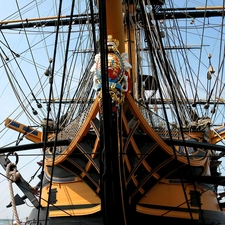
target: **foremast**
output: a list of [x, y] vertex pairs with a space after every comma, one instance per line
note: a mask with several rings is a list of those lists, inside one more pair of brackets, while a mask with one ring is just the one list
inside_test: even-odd
[[[125, 195], [124, 197], [124, 185], [121, 176], [122, 164], [121, 131], [120, 133], [121, 119], [121, 107], [118, 103], [122, 97], [122, 90], [117, 90], [113, 87], [114, 96], [118, 96], [118, 100], [112, 97], [110, 89], [114, 84], [109, 82], [109, 79], [113, 80], [115, 78], [110, 76], [108, 68], [110, 63], [118, 60], [118, 64], [114, 67], [112, 65], [112, 70], [117, 73], [117, 67], [120, 63], [121, 58], [119, 52], [123, 53], [125, 48], [124, 43], [123, 18], [122, 15], [122, 4], [121, 0], [108, 0], [106, 1], [101, 1], [99, 5], [100, 37], [100, 63], [96, 62], [97, 79], [101, 86], [98, 91], [100, 99], [100, 116], [101, 120], [100, 147], [100, 170], [101, 204], [103, 215], [103, 220], [105, 225], [118, 224], [127, 224], [126, 207], [124, 204]], [[107, 36], [113, 37], [111, 41], [112, 46], [107, 46]], [[114, 39], [119, 45], [114, 46]], [[111, 53], [111, 62], [109, 58]], [[121, 74], [121, 80], [123, 75]]]

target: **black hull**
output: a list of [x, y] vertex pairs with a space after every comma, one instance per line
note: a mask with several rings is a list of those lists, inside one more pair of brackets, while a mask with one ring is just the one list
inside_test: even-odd
[[[46, 222], [45, 224], [46, 218], [46, 208], [41, 208], [39, 214], [39, 224], [54, 225], [76, 225], [80, 224], [97, 225], [103, 225], [103, 218], [101, 212], [89, 215], [81, 216], [73, 217], [75, 216], [62, 217], [58, 217], [48, 218], [47, 224]], [[31, 213], [26, 224], [28, 225], [35, 224], [36, 224], [38, 216], [38, 211], [37, 209], [33, 209], [31, 212]]]
[[[224, 212], [218, 212], [202, 210], [202, 214], [204, 218], [204, 222], [202, 219], [196, 220], [187, 219], [173, 218], [161, 216], [162, 217], [147, 215], [135, 212], [131, 212], [129, 216], [130, 216], [129, 221], [127, 225], [138, 225], [136, 224], [145, 225], [150, 225], [148, 224], [157, 225], [163, 225], [167, 224], [176, 225], [214, 225], [212, 224], [221, 225], [225, 225], [225, 217]], [[76, 216], [60, 217], [48, 218], [47, 224], [45, 223], [46, 217], [46, 212], [45, 208], [40, 210], [40, 217], [39, 221], [41, 224], [54, 225], [66, 225], [64, 224], [71, 225], [79, 225], [83, 224], [90, 225], [103, 225], [103, 217], [101, 212], [90, 215], [80, 216], [74, 217]], [[26, 225], [36, 224], [37, 220], [36, 220], [38, 213], [38, 209], [33, 209], [27, 221]]]

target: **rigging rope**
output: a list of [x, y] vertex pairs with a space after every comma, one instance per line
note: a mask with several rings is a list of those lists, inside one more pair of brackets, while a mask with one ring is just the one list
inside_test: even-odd
[[[18, 225], [20, 224], [20, 222], [16, 207], [14, 195], [12, 183], [17, 181], [18, 179], [19, 181], [20, 176], [19, 172], [17, 170], [16, 164], [14, 163], [9, 163], [8, 165], [7, 163], [6, 172], [6, 177], [8, 178], [10, 194], [11, 198], [11, 202], [13, 211], [13, 214]], [[12, 169], [14, 170], [11, 170]]]
[[[160, 33], [159, 31], [159, 27], [157, 23], [153, 27], [156, 29], [155, 34], [153, 29], [151, 29], [151, 24], [148, 16], [144, 9], [145, 4], [143, 0], [142, 1], [143, 4], [141, 4], [141, 0], [140, 1], [141, 10], [144, 16], [146, 17], [143, 17], [144, 25], [144, 26], [149, 27], [148, 31], [153, 31], [146, 34], [146, 37], [149, 47], [151, 46], [152, 42], [156, 41], [156, 46], [159, 46], [159, 49], [162, 51], [162, 58], [165, 63], [164, 66], [162, 63], [161, 66], [162, 72], [165, 73], [166, 77], [164, 81], [168, 83], [170, 87], [176, 87], [176, 85], [175, 84], [179, 81], [173, 78], [177, 78], [175, 77], [173, 72], [174, 72], [171, 68], [171, 66], [166, 56], [165, 50], [163, 47], [161, 38], [159, 38], [156, 34]], [[179, 102], [175, 101], [174, 107], [178, 120], [179, 123], [182, 136], [182, 140], [184, 140], [185, 139], [183, 135], [182, 128], [181, 124], [182, 126], [181, 116], [179, 113], [179, 107], [180, 109]], [[190, 206], [185, 189], [183, 179], [181, 179], [181, 183], [184, 194], [185, 199], [186, 199], [188, 209], [191, 220], [193, 220], [193, 217]], [[166, 122], [168, 127], [170, 138], [172, 141], [172, 135], [171, 130], [169, 126], [169, 122], [166, 111], [165, 110], [165, 105], [163, 104], [165, 115]], [[177, 99], [178, 93], [175, 89], [170, 88], [172, 99]], [[174, 157], [178, 163], [177, 158], [176, 150], [172, 144], [172, 148], [174, 152]], [[203, 219], [202, 214], [200, 202], [198, 202], [200, 214]], [[158, 55], [158, 51], [156, 51], [155, 54], [156, 59], [161, 57], [161, 56]], [[186, 155], [188, 164], [190, 167], [190, 160], [188, 156], [189, 155]], [[193, 183], [193, 186], [196, 193], [197, 193], [197, 191], [195, 183]], [[162, 90], [163, 89], [159, 88], [161, 99], [162, 97]], [[154, 7], [152, 13], [151, 11], [151, 15], [154, 19]], [[179, 166], [177, 163], [177, 168], [179, 172]], [[167, 214], [169, 212], [165, 212], [167, 213], [162, 214], [162, 216]], [[157, 75], [156, 78], [158, 79]]]

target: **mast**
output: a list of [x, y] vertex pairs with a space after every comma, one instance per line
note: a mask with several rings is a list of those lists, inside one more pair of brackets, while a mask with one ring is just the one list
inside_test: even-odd
[[103, 215], [103, 220], [105, 225], [122, 224], [127, 225], [127, 219], [124, 202], [124, 186], [122, 182], [121, 155], [122, 153], [120, 133], [121, 118], [120, 114], [122, 109], [112, 110], [116, 108], [115, 103], [112, 99], [109, 93], [108, 68], [108, 60], [107, 35], [111, 35], [113, 39], [119, 40], [119, 45], [118, 49], [121, 55], [124, 51], [124, 44], [123, 21], [122, 14], [122, 4], [121, 0], [108, 0], [104, 1], [99, 1], [100, 42], [101, 71], [102, 87], [102, 97], [100, 101], [100, 109], [102, 106], [102, 112], [100, 116], [101, 120], [100, 153], [100, 171], [101, 193], [101, 203]]
[[124, 31], [123, 20], [122, 5], [122, 1], [118, 0], [107, 0], [106, 3], [106, 15], [107, 31], [107, 35], [112, 35], [113, 38], [118, 40], [119, 42], [119, 44], [118, 49], [120, 53], [123, 53], [125, 51], [124, 38]]

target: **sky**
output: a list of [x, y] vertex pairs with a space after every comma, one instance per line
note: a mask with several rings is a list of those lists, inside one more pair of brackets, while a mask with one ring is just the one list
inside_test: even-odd
[[[4, 121], [9, 115], [16, 118], [22, 123], [27, 124], [28, 121], [26, 117], [19, 116], [19, 114], [10, 114], [18, 104], [17, 100], [13, 95], [12, 89], [8, 83], [7, 77], [1, 62], [0, 60], [0, 102], [1, 106], [0, 115], [0, 146], [5, 147], [7, 143], [13, 143], [18, 137], [18, 133], [10, 131], [4, 129]], [[30, 181], [39, 168], [38, 162], [42, 159], [41, 149], [37, 149], [35, 150], [24, 151], [18, 153], [19, 156], [18, 169], [25, 180]], [[22, 59], [26, 58], [31, 60], [32, 56], [29, 50], [29, 46], [25, 45], [24, 39], [27, 37], [23, 36], [23, 40], [12, 35], [11, 36], [11, 31], [5, 31], [5, 36], [1, 36], [0, 37], [0, 46], [6, 54], [12, 57], [12, 52], [7, 49], [3, 43], [7, 43], [3, 38], [6, 37], [8, 42], [10, 42], [10, 46], [14, 52], [19, 53], [23, 52], [24, 49], [28, 49], [26, 53], [21, 54], [21, 61], [19, 58], [17, 63], [22, 63]], [[5, 176], [5, 171], [0, 167], [0, 219], [10, 219], [13, 217], [12, 208], [6, 208], [10, 201], [10, 196], [8, 186], [8, 182]], [[17, 1], [13, 0], [7, 0], [7, 7], [1, 6], [0, 9], [0, 21], [10, 18], [11, 19], [17, 19], [21, 16], [17, 13], [15, 13], [19, 4], [20, 8], [28, 4], [26, 0], [21, 0]], [[56, 10], [53, 6], [54, 0], [41, 0], [37, 2], [43, 2], [43, 7], [40, 8], [40, 12], [30, 10], [24, 13], [23, 18], [28, 18], [37, 17], [38, 13], [49, 16], [56, 15]], [[35, 54], [35, 60], [39, 66], [37, 69], [38, 73], [42, 74], [48, 66], [49, 64], [48, 60], [51, 55], [45, 54], [41, 55], [39, 54]], [[36, 80], [32, 79], [33, 73], [36, 72], [34, 67], [31, 63], [27, 63], [27, 66], [25, 67], [23, 72], [28, 79], [28, 83], [34, 87]], [[28, 201], [27, 203], [18, 207], [18, 213], [21, 220], [24, 221], [29, 214], [30, 209], [32, 209], [31, 205]], [[20, 72], [13, 64], [11, 68], [15, 74], [19, 77]], [[20, 92], [25, 91], [28, 85], [20, 76], [19, 80], [24, 83], [23, 88]], [[31, 186], [35, 186], [39, 181], [36, 175], [31, 182]], [[35, 28], [34, 31], [31, 43], [37, 43], [38, 36], [35, 35]], [[186, 1], [175, 0], [174, 2], [181, 5], [179, 6], [185, 7]], [[22, 198], [23, 195], [17, 187], [13, 185], [15, 194], [19, 194]], [[210, 2], [214, 5], [220, 5], [222, 1], [207, 1], [210, 6]], [[35, 6], [35, 1], [31, 1], [33, 3], [25, 8], [31, 8]], [[201, 0], [197, 1], [189, 1], [195, 5], [202, 2]], [[39, 50], [39, 45], [34, 47], [34, 53]], [[30, 143], [24, 139], [20, 143], [25, 144]], [[45, 41], [54, 42], [54, 37]], [[13, 163], [15, 161], [15, 157], [11, 156], [10, 158]], [[67, 7], [65, 5], [65, 13]], [[212, 43], [204, 43], [207, 45]], [[209, 22], [214, 21], [210, 19]], [[194, 28], [192, 32], [195, 32]], [[193, 40], [187, 40], [191, 42]], [[32, 96], [28, 97], [32, 99]]]
[[[28, 121], [26, 117], [24, 117], [18, 113], [11, 114], [12, 112], [19, 104], [13, 93], [12, 89], [9, 84], [8, 79], [1, 63], [0, 74], [0, 104], [4, 106], [0, 112], [0, 146], [7, 147], [8, 142], [15, 146], [15, 141], [19, 137], [17, 132], [4, 129], [4, 120], [8, 117], [15, 119], [19, 122], [27, 125], [31, 125]], [[18, 64], [22, 65], [24, 59], [30, 60], [27, 64], [23, 72], [27, 77], [29, 85], [35, 87], [35, 82], [38, 82], [32, 78], [36, 72], [32, 63], [30, 63], [32, 57], [25, 40], [25, 34], [21, 40], [20, 36], [12, 35], [11, 31], [4, 32], [4, 37], [0, 35], [0, 41], [6, 44], [5, 38], [14, 52], [21, 54], [20, 58], [18, 58]], [[22, 177], [34, 187], [39, 181], [36, 172], [39, 168], [38, 162], [42, 159], [42, 152], [40, 148], [33, 150], [18, 152], [19, 158], [17, 168]], [[47, 1], [43, 0], [39, 1], [31, 1], [21, 0], [17, 1], [13, 0], [9, 0], [7, 3], [7, 7], [0, 7], [0, 20], [17, 19], [21, 16], [16, 12], [18, 5], [21, 9], [24, 5], [28, 5], [25, 9], [32, 9], [38, 2], [42, 2], [43, 6], [39, 8], [41, 10], [40, 14], [42, 15], [49, 16], [56, 15], [53, 5], [53, 1]], [[1, 189], [0, 196], [0, 219], [13, 219], [13, 213], [12, 208], [5, 208], [10, 202], [10, 196], [8, 180], [5, 177], [6, 173], [3, 168], [0, 167], [0, 185]], [[29, 201], [26, 201], [26, 203], [17, 207], [18, 213], [20, 220], [25, 221], [25, 219], [29, 214], [33, 207]], [[36, 54], [35, 56], [35, 61], [43, 64], [43, 69], [41, 66], [37, 69], [39, 74], [43, 74], [43, 72], [49, 65], [49, 55], [45, 54], [44, 55]], [[18, 69], [18, 66], [11, 64], [10, 68], [22, 83], [20, 93], [27, 91], [27, 86], [28, 86], [22, 77], [21, 73]], [[23, 10], [24, 14], [22, 19], [38, 17], [38, 12], [30, 10]], [[1, 43], [0, 45], [4, 52], [11, 60], [13, 56], [11, 52]], [[39, 37], [35, 34], [36, 30], [33, 29], [34, 34], [31, 33], [29, 37], [32, 41], [30, 43], [36, 43]], [[18, 194], [23, 198], [23, 194], [17, 186], [13, 184], [14, 195]], [[26, 144], [31, 143], [24, 138], [21, 142], [21, 144]], [[15, 162], [15, 156], [10, 156], [10, 161]], [[47, 39], [53, 43], [54, 38]], [[28, 2], [33, 2], [29, 6]], [[39, 46], [37, 46], [36, 51], [38, 51]], [[26, 99], [23, 95], [22, 100]], [[23, 53], [25, 48], [27, 52]], [[32, 98], [31, 94], [28, 98]], [[27, 109], [30, 105], [26, 105]], [[34, 53], [35, 55], [35, 46], [34, 48]]]
[[[0, 111], [0, 145], [2, 148], [16, 145], [16, 141], [21, 137], [17, 132], [5, 128], [4, 121], [7, 117], [28, 126], [33, 126], [41, 131], [39, 126], [41, 119], [46, 118], [47, 112], [46, 100], [49, 96], [49, 78], [44, 74], [47, 69], [52, 68], [51, 59], [54, 53], [55, 33], [55, 27], [40, 26], [38, 24], [26, 32], [23, 29], [19, 30], [3, 30], [0, 34], [0, 55], [5, 59], [0, 61], [0, 104], [5, 106]], [[55, 0], [37, 0], [32, 1], [22, 0], [7, 0], [7, 7], [0, 7], [0, 21], [16, 20], [20, 18], [24, 19], [53, 16], [57, 16], [57, 9], [55, 6]], [[37, 170], [41, 167], [36, 163], [41, 161], [43, 156], [41, 148], [40, 149], [30, 150], [18, 152], [19, 160], [17, 164], [17, 169], [24, 179], [34, 188], [39, 181]], [[64, 54], [67, 37], [68, 26], [63, 26], [60, 30], [60, 36], [58, 40], [60, 44], [57, 52], [59, 53], [56, 59], [54, 83], [54, 96], [51, 97], [58, 99], [60, 92], [60, 86], [62, 77]], [[5, 208], [10, 202], [10, 196], [8, 180], [5, 178], [6, 172], [0, 166], [0, 219], [10, 219], [13, 217], [12, 208]], [[77, 70], [82, 68], [81, 59], [76, 59], [73, 55], [73, 51], [69, 49], [68, 60], [68, 65], [73, 65], [68, 68], [68, 73], [74, 74], [70, 82], [70, 89], [65, 91], [68, 98], [72, 95], [74, 95], [74, 91], [78, 84], [78, 76], [75, 74], [82, 74]], [[27, 200], [25, 204], [17, 207], [19, 216], [22, 221], [28, 216], [32, 208], [32, 204]], [[70, 15], [70, 6], [72, 1], [63, 1], [62, 10], [61, 15]], [[18, 194], [23, 198], [23, 194], [15, 184], [13, 184], [14, 190], [14, 195]], [[50, 111], [53, 120], [57, 115], [57, 106]], [[20, 144], [23, 145], [32, 143], [25, 138], [20, 138]], [[76, 3], [75, 10], [83, 12], [82, 6]], [[73, 40], [80, 34], [75, 32], [70, 36]], [[42, 108], [38, 108], [35, 99], [42, 104]], [[37, 110], [38, 114], [33, 116], [32, 109]], [[15, 162], [15, 156], [9, 156], [11, 161]], [[71, 45], [71, 49], [74, 49], [76, 39]], [[14, 93], [18, 93], [21, 99], [18, 99]], [[22, 14], [18, 13], [18, 6], [21, 10]], [[7, 56], [10, 60], [4, 63]], [[62, 112], [67, 107], [62, 106]], [[19, 107], [21, 102], [24, 108]], [[41, 94], [45, 91], [45, 96]], [[26, 40], [29, 39], [29, 44]], [[3, 66], [7, 64], [6, 68]]]

